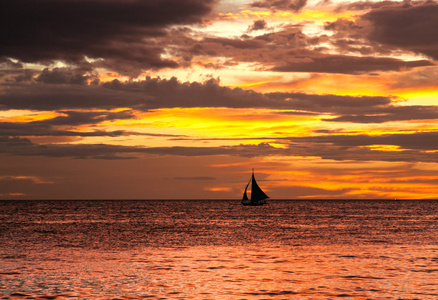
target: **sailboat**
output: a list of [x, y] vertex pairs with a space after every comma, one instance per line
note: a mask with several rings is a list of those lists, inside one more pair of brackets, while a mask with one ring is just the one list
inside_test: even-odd
[[[252, 175], [250, 180], [246, 186], [244, 192], [243, 196], [242, 201], [241, 200], [242, 205], [246, 205], [257, 206], [266, 204], [266, 199], [269, 198], [262, 190], [258, 185], [255, 179], [254, 174], [254, 169], [252, 169]], [[248, 188], [251, 183], [251, 197], [249, 200], [247, 193]]]

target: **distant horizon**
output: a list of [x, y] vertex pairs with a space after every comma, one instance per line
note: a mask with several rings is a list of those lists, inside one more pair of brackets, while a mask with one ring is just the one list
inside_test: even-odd
[[[164, 199], [166, 198], [158, 199], [70, 199], [66, 198], [64, 199], [0, 199], [0, 203], [2, 201], [233, 201], [240, 202], [242, 199], [222, 199], [218, 198], [214, 199], [203, 199], [199, 198], [187, 199], [179, 198], [181, 199]], [[346, 201], [438, 201], [438, 198], [409, 198], [404, 199], [376, 198], [301, 198], [279, 199], [272, 199], [270, 198], [266, 201], [331, 201], [341, 201], [339, 200]]]

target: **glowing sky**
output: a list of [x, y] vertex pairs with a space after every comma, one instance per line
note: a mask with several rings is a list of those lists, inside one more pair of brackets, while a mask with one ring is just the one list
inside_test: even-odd
[[0, 199], [240, 199], [253, 167], [260, 185], [272, 199], [310, 198], [438, 198], [438, 1], [421, 1], [205, 0], [1, 0], [0, 5], [1, 32], [0, 61]]

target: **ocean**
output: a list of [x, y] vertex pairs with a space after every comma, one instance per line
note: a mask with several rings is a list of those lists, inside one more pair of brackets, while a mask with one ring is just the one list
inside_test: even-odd
[[0, 299], [438, 299], [438, 201], [415, 200], [409, 201], [361, 200], [269, 200], [269, 205], [256, 207], [242, 206], [239, 201], [217, 200], [194, 200], [138, 201], [0, 201]]

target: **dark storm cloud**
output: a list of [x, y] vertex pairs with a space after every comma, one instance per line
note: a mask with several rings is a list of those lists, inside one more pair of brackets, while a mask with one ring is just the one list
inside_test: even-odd
[[[192, 35], [185, 35], [179, 31], [170, 33], [179, 41], [172, 50], [172, 55], [187, 58], [186, 63], [195, 60], [197, 55], [211, 57], [222, 56], [228, 58], [230, 63], [250, 62], [259, 63], [267, 70], [283, 72], [329, 73], [354, 74], [369, 73], [383, 71], [400, 71], [415, 67], [432, 66], [431, 62], [425, 59], [407, 61], [387, 56], [392, 54], [391, 50], [375, 42], [370, 42], [365, 39], [367, 32], [364, 28], [351, 21], [340, 19], [335, 22], [325, 24], [325, 29], [336, 33], [331, 37], [324, 34], [317, 36], [309, 36], [302, 32], [302, 25], [281, 25], [276, 31], [266, 33], [253, 37], [246, 34], [234, 38], [212, 37], [203, 37], [202, 35], [195, 39]], [[257, 32], [256, 29], [265, 27], [263, 20], [259, 20], [250, 25], [247, 31]], [[319, 45], [331, 45], [344, 54], [328, 54], [328, 48]], [[381, 57], [374, 56], [377, 52]]]
[[393, 121], [420, 120], [431, 120], [438, 119], [438, 106], [388, 106], [386, 107], [365, 108], [356, 112], [356, 114], [352, 114], [347, 112], [343, 115], [332, 119], [323, 119], [326, 121], [345, 122], [362, 123], [381, 123]]
[[326, 159], [338, 161], [357, 161], [361, 162], [370, 161], [404, 162], [411, 162], [415, 163], [420, 162], [431, 162], [436, 163], [438, 156], [436, 153], [427, 153], [413, 150], [397, 151], [388, 151], [373, 150], [369, 148], [354, 147], [350, 148], [335, 146], [324, 144], [310, 144], [308, 145], [301, 145], [298, 147], [290, 150], [289, 156], [319, 157], [322, 159]]
[[436, 87], [438, 75], [438, 65], [433, 67], [425, 68], [421, 68], [417, 70], [413, 70], [410, 72], [404, 72], [395, 76], [392, 82], [388, 84], [389, 87], [395, 89], [404, 89], [408, 88], [418, 89], [425, 88], [426, 90], [432, 87]]
[[[438, 119], [438, 110], [436, 106], [401, 106], [391, 105], [391, 97], [373, 96], [360, 96], [316, 95], [301, 93], [259, 93], [254, 91], [220, 86], [217, 80], [212, 79], [202, 83], [195, 82], [189, 83], [182, 83], [175, 78], [165, 79], [147, 77], [144, 81], [122, 83], [117, 80], [99, 85], [29, 84], [18, 85], [5, 91], [0, 97], [0, 106], [3, 110], [12, 109], [57, 110], [64, 114], [51, 119], [26, 123], [2, 123], [0, 127], [0, 134], [13, 136], [32, 135], [62, 135], [62, 131], [68, 136], [93, 136], [104, 135], [111, 136], [135, 134], [131, 132], [120, 131], [112, 132], [100, 131], [78, 132], [73, 129], [67, 130], [59, 130], [57, 126], [67, 126], [96, 125], [105, 121], [135, 118], [134, 110], [146, 111], [162, 108], [220, 107], [237, 108], [262, 108], [288, 110], [277, 113], [288, 114], [306, 114], [310, 115], [325, 114], [324, 121], [335, 122], [370, 123], [379, 123], [395, 121], [418, 120], [429, 120]], [[75, 112], [70, 109], [113, 109], [127, 106], [132, 109], [118, 112]]]
[[[133, 159], [145, 155], [163, 155], [195, 157], [200, 156], [227, 155], [244, 157], [273, 156], [298, 156], [305, 157], [310, 156], [341, 161], [394, 161], [417, 162], [436, 162], [438, 158], [437, 152], [425, 152], [432, 150], [438, 150], [438, 133], [434, 132], [427, 133], [399, 134], [376, 136], [361, 135], [355, 136], [329, 136], [295, 137], [288, 138], [291, 142], [287, 148], [277, 148], [263, 142], [257, 145], [247, 145], [212, 147], [149, 147], [121, 146], [101, 144], [51, 144], [41, 145], [35, 144], [26, 139], [16, 138], [0, 137], [0, 153], [8, 155], [56, 157], [69, 157], [81, 159]], [[373, 150], [367, 147], [374, 145], [387, 145], [400, 146], [404, 151], [387, 151]]]
[[[23, 123], [5, 122], [0, 122], [0, 136], [83, 136], [118, 136], [131, 134], [130, 132], [120, 131], [110, 131], [110, 132], [98, 130], [91, 131], [78, 131], [72, 130], [72, 127], [84, 125], [96, 125], [104, 121], [110, 121], [115, 120], [135, 118], [133, 114], [129, 111], [113, 112], [87, 112], [63, 111], [64, 116], [59, 116], [49, 119], [39, 121], [35, 121]], [[60, 130], [56, 128], [59, 126], [67, 126], [70, 130]]]
[[75, 70], [68, 68], [57, 68], [51, 69], [45, 68], [36, 78], [36, 82], [59, 84], [78, 84], [80, 85], [87, 84], [89, 80], [93, 79], [97, 79], [96, 75], [91, 75], [79, 70]]
[[11, 59], [3, 57], [0, 57], [0, 67], [5, 68], [9, 68], [20, 69], [24, 66], [21, 63], [12, 61]]
[[[366, 1], [340, 5], [338, 10], [355, 9], [359, 10], [366, 9], [370, 11], [358, 18], [355, 22], [343, 19], [339, 19], [334, 22], [326, 24], [325, 29], [334, 31], [337, 33], [332, 37], [338, 39], [337, 44], [342, 47], [340, 49], [346, 50], [349, 45], [341, 45], [340, 43], [354, 40], [357, 50], [365, 51], [367, 49], [376, 53], [386, 54], [390, 51], [404, 50], [426, 55], [438, 61], [438, 41], [436, 37], [438, 34], [438, 20], [436, 16], [438, 13], [438, 3], [435, 1], [412, 1], [397, 2], [393, 1], [371, 2]], [[363, 39], [367, 39], [368, 45], [363, 45]], [[350, 47], [348, 49], [355, 49]]]
[[24, 138], [18, 138], [0, 137], [0, 153], [21, 156], [34, 156], [57, 157], [71, 157], [81, 159], [132, 159], [141, 154], [166, 155], [191, 156], [224, 155], [233, 154], [233, 149], [222, 147], [154, 147], [148, 148], [142, 147], [99, 144], [48, 144], [40, 145], [32, 142], [28, 139]]
[[[233, 63], [246, 62], [257, 62], [270, 65], [275, 64], [278, 62], [283, 62], [289, 58], [296, 56], [295, 53], [290, 54], [293, 48], [297, 52], [304, 49], [315, 42], [314, 39], [302, 33], [302, 27], [297, 25], [292, 25], [282, 25], [279, 31], [267, 33], [253, 37], [245, 34], [240, 37], [230, 38], [204, 36], [200, 35], [196, 40], [192, 35], [187, 35], [180, 41], [177, 48], [173, 49], [174, 56], [203, 56], [214, 57], [219, 56], [229, 58]], [[257, 20], [247, 30], [258, 32], [254, 29], [264, 26], [261, 20]], [[176, 35], [181, 39], [181, 32], [172, 32], [171, 35]], [[308, 51], [305, 55], [312, 55], [313, 51]], [[302, 58], [302, 53], [297, 54]]]
[[419, 150], [423, 151], [438, 150], [438, 132], [416, 132], [418, 133], [400, 134], [391, 134], [374, 136], [368, 135], [345, 135], [323, 136], [314, 137], [294, 138], [293, 141], [303, 141], [315, 143], [326, 143], [341, 147], [355, 147], [377, 145], [393, 145], [408, 150]]
[[[308, 137], [298, 137], [290, 138], [292, 143], [286, 151], [290, 155], [316, 156], [325, 159], [331, 159], [341, 161], [393, 161], [416, 162], [436, 162], [438, 158], [438, 153], [433, 151], [438, 150], [438, 132], [420, 132], [408, 134], [390, 134], [377, 136], [363, 135], [332, 135]], [[368, 148], [375, 145], [399, 146], [401, 151], [381, 150]]]
[[0, 136], [67, 136], [88, 137], [105, 136], [110, 137], [114, 137], [132, 135], [139, 135], [141, 134], [132, 132], [119, 130], [115, 131], [105, 131], [101, 130], [87, 131], [63, 130], [58, 130], [51, 127], [39, 126], [35, 126], [35, 124], [29, 123], [14, 123], [0, 122]]
[[279, 10], [289, 10], [297, 12], [303, 8], [307, 3], [307, 0], [259, 0], [257, 1], [252, 2], [254, 3], [248, 4], [252, 7], [261, 8], [266, 8], [270, 9], [274, 11]]
[[391, 6], [373, 10], [361, 17], [362, 19], [371, 23], [371, 29], [368, 38], [374, 41], [418, 53], [425, 54], [438, 61], [438, 17], [438, 3], [434, 1], [426, 1], [419, 4], [414, 2], [407, 2], [400, 3], [398, 7]]
[[[367, 1], [349, 2], [339, 4], [336, 10], [338, 12], [349, 11], [353, 10], [354, 11], [362, 11], [367, 10], [376, 9], [384, 7], [388, 7], [395, 6], [395, 7], [400, 6], [400, 2], [396, 1], [388, 1], [386, 0], [377, 2], [366, 0]], [[407, 4], [407, 2], [406, 1], [403, 5]]]
[[270, 93], [269, 96], [275, 98], [285, 99], [294, 109], [306, 110], [316, 112], [340, 112], [344, 109], [350, 110], [351, 109], [357, 109], [362, 110], [366, 108], [378, 106], [387, 105], [391, 102], [390, 98], [381, 96], [356, 96], [358, 97], [350, 96], [328, 95], [316, 95], [300, 93]]
[[[113, 131], [97, 130], [93, 128], [102, 122], [129, 119], [135, 119], [136, 117], [131, 111], [109, 112], [89, 112], [63, 111], [64, 116], [58, 116], [51, 119], [23, 123], [17, 122], [0, 122], [0, 136], [8, 137], [11, 136], [49, 136], [84, 137], [95, 137], [102, 136], [113, 137], [134, 135], [175, 138], [184, 138], [184, 136], [179, 135], [144, 133], [120, 130]], [[85, 129], [77, 130], [76, 127], [85, 125], [90, 126]]]
[[[212, 79], [202, 83], [195, 82], [189, 83], [182, 83], [175, 78], [165, 79], [147, 77], [144, 81], [123, 83], [117, 80], [99, 85], [90, 85], [28, 84], [18, 85], [5, 91], [0, 97], [0, 108], [8, 109], [60, 110], [65, 115], [46, 120], [14, 125], [17, 134], [12, 134], [13, 130], [10, 125], [3, 124], [2, 129], [3, 134], [20, 135], [29, 128], [30, 132], [54, 130], [53, 126], [73, 126], [98, 124], [104, 121], [135, 118], [132, 111], [126, 110], [119, 112], [75, 112], [68, 109], [111, 109], [123, 107], [129, 107], [134, 110], [147, 111], [160, 108], [222, 107], [237, 108], [262, 108], [292, 110], [284, 114], [326, 114], [332, 116], [323, 120], [334, 122], [377, 123], [394, 121], [438, 119], [438, 110], [436, 106], [392, 106], [390, 97], [374, 96], [360, 96], [316, 95], [300, 93], [259, 93], [254, 91], [220, 86], [217, 80]], [[113, 135], [116, 133], [99, 132], [99, 134]], [[120, 132], [116, 134], [126, 134]]]
[[248, 32], [260, 30], [268, 28], [267, 27], [267, 23], [266, 21], [262, 19], [263, 20], [258, 20], [254, 21], [252, 25], [248, 27]]
[[389, 71], [424, 66], [429, 66], [433, 64], [426, 60], [408, 61], [392, 58], [366, 57], [357, 56], [335, 55], [322, 55], [320, 56], [309, 57], [308, 59], [289, 63], [281, 66], [274, 67], [272, 70], [282, 72], [306, 72], [329, 73], [357, 74], [370, 72], [383, 71]]
[[205, 38], [203, 41], [207, 43], [218, 44], [223, 47], [227, 47], [227, 46], [231, 47], [235, 49], [258, 49], [263, 48], [264, 44], [264, 43], [258, 40], [249, 39], [227, 38]]
[[36, 71], [27, 69], [23, 69], [23, 64], [19, 62], [15, 62], [10, 59], [0, 57], [0, 83], [5, 82], [5, 83], [14, 82], [28, 82], [32, 80], [34, 74], [39, 73]]
[[115, 93], [111, 89], [93, 85], [89, 86], [76, 85], [46, 84], [18, 84], [10, 85], [9, 89], [0, 94], [0, 109], [19, 109], [42, 110], [86, 109], [98, 108], [109, 109], [119, 107], [128, 107], [140, 101], [138, 95], [127, 90], [122, 95]]
[[20, 138], [0, 137], [0, 154], [7, 154], [17, 156], [33, 156], [56, 157], [70, 157], [80, 159], [132, 159], [137, 158], [144, 154], [161, 156], [165, 155], [194, 157], [199, 156], [228, 155], [246, 157], [251, 157], [277, 155], [290, 155], [286, 150], [273, 147], [266, 143], [261, 143], [257, 145], [224, 146], [216, 147], [182, 147], [178, 146], [172, 147], [151, 147], [129, 146], [102, 144], [46, 144], [42, 145], [34, 143], [26, 138]]
[[166, 35], [165, 29], [168, 25], [197, 23], [211, 11], [214, 0], [137, 0], [127, 1], [105, 0], [1, 0], [0, 5], [0, 37], [2, 45], [0, 49], [0, 57], [11, 57], [26, 62], [49, 62], [55, 60], [61, 60], [74, 63], [84, 63], [84, 56], [91, 58], [101, 58], [100, 64], [108, 66], [108, 63], [117, 61], [120, 69], [137, 64], [141, 68], [152, 68], [175, 67], [177, 63], [160, 57], [163, 52], [162, 46], [153, 39]]
[[81, 144], [77, 145], [63, 144], [51, 144], [41, 145], [33, 143], [27, 139], [2, 137], [4, 138], [0, 138], [0, 152], [2, 153], [23, 156], [35, 156], [58, 157], [63, 157], [107, 159], [112, 159], [117, 158], [121, 159], [128, 158], [133, 158], [125, 154], [135, 152], [129, 147], [125, 147], [99, 144], [97, 145]]
[[2, 147], [23, 146], [23, 145], [27, 146], [32, 145], [32, 143], [29, 139], [25, 138], [15, 137], [4, 137], [0, 136], [0, 144]]
[[57, 129], [44, 123], [35, 122], [23, 123], [0, 122], [0, 136], [64, 136], [77, 136], [81, 137], [102, 136], [107, 136], [112, 137], [128, 135], [134, 134], [135, 133], [118, 130], [120, 131], [104, 131], [100, 130], [88, 131], [62, 130]]
[[392, 105], [390, 97], [349, 96], [327, 95], [316, 95], [297, 93], [271, 93], [265, 95], [272, 99], [285, 99], [290, 106], [288, 107], [297, 111], [280, 111], [279, 114], [296, 114], [298, 112], [317, 115], [322, 114], [333, 116], [332, 118], [323, 118], [322, 121], [337, 122], [368, 123], [379, 123], [395, 121], [438, 119], [438, 108], [435, 106], [398, 106]]
[[[165, 79], [147, 77], [144, 81], [122, 83], [117, 80], [99, 85], [84, 86], [73, 84], [69, 85], [49, 84], [28, 84], [18, 85], [3, 92], [0, 96], [0, 108], [7, 109], [62, 110], [67, 110], [69, 117], [59, 117], [52, 122], [77, 122], [77, 118], [84, 118], [93, 122], [99, 121], [103, 117], [96, 113], [78, 113], [68, 112], [69, 109], [111, 109], [123, 107], [128, 107], [137, 110], [147, 111], [153, 109], [182, 107], [186, 108], [195, 107], [261, 108], [282, 109], [295, 109], [310, 112], [341, 112], [348, 113], [357, 112], [354, 108], [362, 108], [389, 104], [391, 99], [387, 97], [362, 97], [327, 95], [311, 95], [300, 93], [260, 93], [250, 90], [220, 86], [218, 80], [212, 79], [202, 83], [194, 82], [188, 82], [182, 83], [175, 78]], [[127, 111], [116, 114], [105, 114], [105, 118], [122, 116], [131, 117]]]

